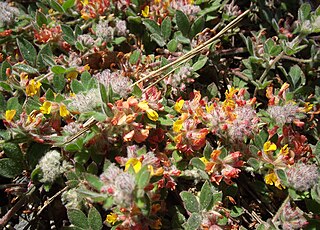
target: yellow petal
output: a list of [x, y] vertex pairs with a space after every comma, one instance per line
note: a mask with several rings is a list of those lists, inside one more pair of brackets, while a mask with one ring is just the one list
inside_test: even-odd
[[152, 109], [147, 109], [146, 112], [149, 119], [153, 121], [157, 121], [159, 117], [158, 113]]
[[35, 79], [31, 79], [26, 87], [26, 94], [29, 96], [33, 96], [38, 93], [41, 85], [42, 84], [38, 81], [33, 80]]
[[182, 100], [180, 100], [176, 102], [174, 106], [174, 109], [178, 112], [180, 113], [182, 108], [183, 108], [184, 102], [186, 101]]
[[269, 141], [265, 142], [267, 143], [264, 143], [263, 149], [265, 153], [272, 151], [275, 151], [277, 148], [275, 144]]
[[107, 222], [113, 225], [116, 223], [118, 215], [112, 212], [113, 213], [108, 214], [106, 220]]
[[139, 108], [145, 111], [148, 109], [149, 109], [148, 102], [146, 101], [141, 101], [143, 102], [139, 102], [138, 105]]
[[142, 16], [146, 18], [149, 17], [149, 7], [147, 4], [147, 7], [146, 5], [142, 11]]
[[60, 113], [61, 118], [62, 117], [66, 117], [70, 114], [65, 105], [63, 103], [62, 105], [60, 105], [59, 111]]
[[41, 107], [40, 108], [40, 112], [43, 114], [50, 114], [52, 105], [52, 103], [48, 101], [45, 101]]
[[141, 161], [136, 158], [131, 158], [126, 162], [125, 167], [125, 171], [127, 171], [130, 167], [131, 166], [132, 166], [136, 174], [137, 173], [141, 170], [141, 169], [142, 166]]
[[175, 132], [179, 132], [181, 129], [183, 125], [183, 120], [179, 119], [173, 123], [173, 131]]
[[14, 117], [16, 113], [16, 110], [7, 110], [5, 114], [5, 117], [6, 121], [12, 121], [12, 120]]

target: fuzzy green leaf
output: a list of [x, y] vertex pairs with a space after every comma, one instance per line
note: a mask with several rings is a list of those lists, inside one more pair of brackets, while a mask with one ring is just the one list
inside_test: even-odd
[[205, 21], [203, 17], [200, 17], [196, 19], [192, 25], [190, 29], [190, 38], [193, 38], [196, 34], [200, 33], [203, 29], [205, 24]]
[[36, 66], [35, 65], [37, 54], [36, 50], [32, 44], [27, 40], [23, 38], [17, 38], [17, 44], [19, 48], [21, 54], [23, 58], [27, 61], [29, 65], [34, 66]]
[[167, 44], [167, 47], [170, 52], [175, 52], [177, 48], [178, 44], [178, 41], [175, 39], [170, 40]]
[[161, 26], [161, 33], [164, 39], [167, 40], [169, 39], [171, 34], [172, 28], [170, 16], [169, 18], [168, 16], [162, 21]]
[[84, 229], [89, 229], [89, 224], [86, 216], [81, 210], [77, 209], [68, 209], [67, 212], [68, 218], [71, 223], [77, 227]]
[[148, 31], [152, 34], [158, 34], [159, 36], [161, 35], [161, 31], [160, 26], [153, 20], [149, 19], [145, 19], [144, 18], [143, 23], [146, 27]]
[[102, 224], [102, 219], [100, 214], [96, 208], [95, 207], [91, 207], [93, 208], [90, 208], [88, 215], [88, 219], [89, 225], [92, 230], [98, 230], [102, 229], [103, 225]]
[[192, 213], [200, 212], [199, 211], [199, 203], [196, 197], [196, 196], [191, 193], [186, 191], [182, 191], [180, 194], [182, 200], [183, 200], [186, 210]]
[[21, 63], [18, 63], [14, 65], [13, 68], [14, 69], [18, 70], [23, 71], [30, 74], [34, 74], [38, 73], [38, 70], [37, 69], [25, 64]]
[[8, 178], [13, 178], [20, 174], [23, 170], [23, 166], [22, 163], [14, 159], [6, 158], [2, 158], [4, 159], [0, 159], [0, 176]]
[[182, 11], [178, 10], [176, 10], [176, 23], [178, 27], [178, 28], [182, 33], [184, 36], [188, 37], [188, 35], [190, 28], [190, 23], [188, 18]]
[[212, 191], [208, 181], [207, 182], [206, 180], [201, 189], [200, 196], [200, 209], [202, 210], [206, 210], [210, 204], [212, 200]]

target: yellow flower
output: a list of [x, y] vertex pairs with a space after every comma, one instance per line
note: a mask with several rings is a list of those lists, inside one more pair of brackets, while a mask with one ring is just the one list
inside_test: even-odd
[[280, 154], [284, 155], [288, 155], [289, 153], [289, 151], [288, 144], [287, 144], [280, 149]]
[[70, 114], [65, 105], [63, 103], [61, 106], [60, 104], [59, 112], [61, 117], [66, 117]]
[[185, 101], [181, 99], [182, 100], [177, 101], [174, 106], [174, 108], [177, 112], [181, 113], [181, 110], [183, 106]]
[[184, 121], [180, 119], [179, 119], [173, 123], [173, 131], [177, 133], [178, 132], [180, 131], [183, 125], [183, 123]]
[[214, 109], [214, 105], [212, 103], [210, 106], [206, 105], [206, 109], [207, 113], [209, 113]]
[[81, 12], [81, 18], [84, 18], [82, 19], [87, 20], [91, 18], [89, 14], [85, 12]]
[[146, 101], [141, 101], [143, 102], [139, 102], [138, 105], [139, 108], [145, 111], [148, 109], [149, 109], [148, 102]]
[[70, 81], [77, 78], [78, 74], [78, 72], [76, 71], [70, 71], [72, 72], [68, 72], [66, 75], [66, 78]]
[[88, 0], [84, 0], [80, 2], [84, 5], [82, 6], [85, 6], [89, 4], [89, 1]]
[[52, 105], [52, 103], [48, 101], [45, 101], [41, 107], [40, 108], [40, 112], [43, 114], [50, 114]]
[[26, 87], [26, 94], [29, 96], [33, 96], [38, 93], [40, 88], [41, 84], [40, 82], [36, 81], [33, 79], [31, 79]]
[[118, 215], [112, 212], [111, 213], [107, 215], [106, 221], [112, 225], [114, 225], [117, 221], [117, 219]]
[[147, 4], [147, 7], [146, 5], [142, 11], [142, 16], [146, 18], [149, 17], [149, 7]]
[[280, 181], [276, 174], [273, 172], [271, 173], [270, 173], [266, 175], [265, 176], [265, 183], [270, 185], [274, 185], [276, 187], [281, 190], [284, 188], [285, 188], [285, 187], [281, 185]]
[[159, 117], [158, 113], [152, 109], [148, 109], [146, 110], [147, 116], [148, 118], [153, 121], [157, 121]]
[[228, 90], [227, 90], [225, 94], [227, 99], [232, 99], [234, 95], [234, 94], [238, 92], [238, 89], [236, 89], [233, 87], [232, 87]]
[[209, 162], [205, 157], [204, 157], [200, 157], [202, 158], [198, 158], [205, 164]]
[[16, 110], [7, 110], [5, 114], [5, 117], [6, 121], [11, 122], [14, 117], [16, 113]]
[[306, 113], [312, 110], [313, 106], [313, 104], [311, 104], [308, 102], [306, 102], [303, 109], [301, 109], [303, 110], [301, 111]]
[[130, 167], [131, 166], [132, 166], [136, 174], [137, 173], [141, 170], [142, 165], [141, 161], [136, 158], [131, 158], [126, 162], [125, 167], [125, 171], [127, 171]]
[[275, 144], [269, 141], [265, 142], [267, 143], [264, 143], [263, 149], [265, 153], [267, 153], [271, 151], [275, 151], [277, 148]]

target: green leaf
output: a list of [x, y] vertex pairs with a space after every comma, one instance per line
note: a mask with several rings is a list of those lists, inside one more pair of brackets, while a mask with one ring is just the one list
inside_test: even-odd
[[70, 86], [72, 91], [76, 94], [80, 92], [85, 91], [85, 89], [81, 82], [75, 79], [71, 82], [71, 86]]
[[6, 158], [2, 158], [4, 159], [0, 159], [0, 176], [8, 178], [13, 178], [19, 175], [23, 170], [23, 168], [22, 163], [14, 159]]
[[89, 184], [90, 186], [98, 191], [102, 190], [101, 189], [104, 185], [104, 184], [100, 179], [100, 178], [95, 175], [88, 173], [83, 173], [83, 175], [85, 179]]
[[298, 11], [298, 18], [301, 23], [305, 22], [304, 21], [309, 19], [310, 18], [311, 8], [310, 4], [308, 3], [303, 3], [300, 7]]
[[18, 144], [12, 143], [4, 143], [2, 147], [7, 157], [16, 160], [18, 162], [23, 162], [24, 157], [22, 152]]
[[161, 125], [166, 126], [172, 126], [173, 124], [173, 119], [167, 116], [160, 116], [162, 117], [158, 117], [160, 118], [158, 119]]
[[182, 191], [180, 194], [180, 196], [184, 203], [186, 210], [192, 213], [199, 212], [199, 203], [196, 197], [196, 196], [191, 193], [186, 191]]
[[51, 66], [51, 71], [56, 74], [63, 74], [67, 71], [66, 70], [63, 66], [56, 65], [52, 67]]
[[230, 212], [231, 217], [236, 218], [243, 214], [244, 212], [244, 210], [240, 207], [234, 206], [231, 210], [231, 214]]
[[89, 224], [86, 216], [81, 210], [77, 209], [68, 209], [67, 212], [68, 218], [71, 223], [72, 224], [83, 229], [89, 229]]
[[46, 17], [42, 12], [38, 11], [36, 13], [36, 22], [39, 27], [43, 27], [41, 26], [46, 25], [48, 24], [48, 21]]
[[50, 56], [46, 54], [42, 54], [41, 56], [43, 61], [50, 66], [54, 66], [56, 64], [52, 57], [51, 56], [53, 55], [50, 55]]
[[137, 176], [137, 182], [138, 188], [144, 189], [148, 184], [150, 180], [150, 172], [146, 169], [148, 168], [142, 168], [139, 172]]
[[48, 63], [46, 63], [43, 57], [43, 55], [47, 55], [51, 57], [53, 56], [49, 42], [48, 44], [44, 45], [40, 51], [39, 52], [37, 57], [36, 64], [37, 68], [41, 69], [40, 70], [46, 67], [47, 65], [48, 67]]
[[88, 214], [88, 221], [89, 225], [92, 230], [98, 230], [102, 229], [103, 225], [102, 224], [102, 219], [100, 214], [95, 207], [91, 207]]
[[206, 180], [201, 189], [200, 196], [200, 209], [202, 210], [206, 210], [209, 206], [212, 200], [212, 191], [208, 181], [207, 182]]
[[201, 55], [198, 59], [197, 62], [194, 63], [192, 67], [194, 71], [197, 71], [204, 67], [204, 66], [206, 63], [208, 59], [208, 57], [206, 56]]
[[14, 69], [26, 72], [30, 74], [34, 74], [39, 73], [37, 69], [25, 64], [19, 63], [15, 64], [13, 67]]
[[161, 25], [161, 33], [164, 39], [164, 40], [168, 40], [170, 37], [172, 29], [171, 21], [170, 17], [167, 16], [162, 22]]
[[176, 23], [178, 27], [178, 28], [182, 33], [184, 36], [188, 37], [188, 35], [190, 28], [190, 23], [188, 18], [182, 11], [178, 10], [176, 10]]
[[219, 91], [218, 88], [214, 82], [213, 82], [207, 86], [207, 88], [212, 98], [214, 98], [218, 95]]
[[87, 172], [93, 174], [98, 174], [98, 167], [96, 163], [95, 162], [91, 162], [87, 168]]
[[175, 52], [177, 48], [178, 44], [178, 41], [175, 39], [170, 40], [167, 44], [167, 47], [170, 52]]
[[0, 81], [5, 81], [7, 80], [6, 71], [9, 67], [11, 73], [12, 71], [12, 67], [10, 63], [5, 60], [5, 61], [2, 62], [0, 72]]
[[27, 61], [29, 65], [34, 66], [36, 66], [35, 65], [37, 54], [36, 50], [32, 44], [27, 40], [23, 38], [17, 38], [17, 44], [19, 48], [21, 54], [23, 58]]
[[312, 199], [318, 203], [319, 205], [320, 203], [320, 185], [318, 182], [318, 184], [314, 186], [311, 190], [311, 195]]
[[189, 37], [192, 38], [197, 34], [201, 32], [203, 30], [205, 23], [205, 21], [203, 17], [200, 17], [196, 19], [192, 25], [190, 29], [190, 33]]
[[11, 97], [7, 102], [7, 109], [5, 110], [16, 110], [17, 113], [16, 116], [22, 112], [22, 106], [21, 106], [17, 97]]
[[113, 44], [118, 45], [127, 40], [127, 38], [125, 37], [118, 37], [114, 38], [113, 42], [112, 40]]
[[204, 170], [205, 168], [205, 164], [197, 157], [193, 157], [195, 158], [192, 158], [190, 162], [192, 166], [193, 166], [198, 169]]
[[59, 74], [54, 74], [53, 79], [53, 86], [56, 91], [56, 92], [60, 92], [64, 89], [66, 82], [65, 77], [63, 75]]
[[130, 56], [129, 60], [130, 64], [137, 64], [140, 58], [141, 53], [140, 50], [134, 50]]
[[213, 148], [209, 142], [207, 141], [206, 140], [206, 145], [203, 152], [203, 156], [208, 160], [210, 160], [212, 152], [213, 152]]
[[195, 230], [199, 229], [200, 225], [202, 221], [202, 218], [200, 214], [198, 213], [192, 213], [188, 219], [187, 221], [188, 225], [188, 229], [191, 230]]
[[276, 169], [275, 172], [278, 177], [281, 181], [281, 184], [287, 187], [288, 186], [288, 182], [286, 174], [284, 170], [282, 169]]
[[260, 163], [257, 159], [253, 158], [249, 158], [247, 162], [254, 170], [258, 170], [260, 167]]
[[132, 94], [138, 98], [140, 98], [142, 95], [142, 91], [139, 87], [138, 85], [135, 85], [133, 86], [133, 90]]
[[[6, 99], [3, 94], [0, 94], [0, 113], [1, 113], [5, 112], [6, 108], [7, 104], [6, 106]], [[0, 132], [2, 131], [4, 130], [0, 130]], [[0, 86], [1, 88], [1, 84]], [[0, 136], [1, 138], [1, 134]]]
[[64, 34], [63, 39], [67, 42], [72, 45], [74, 45], [76, 40], [72, 29], [70, 26], [63, 24], [62, 23], [61, 27], [63, 34]]
[[295, 66], [290, 67], [290, 70], [287, 77], [288, 77], [288, 81], [292, 84], [294, 88], [296, 88], [302, 83], [301, 81], [302, 79], [300, 78], [304, 77], [304, 74], [300, 67], [297, 65], [293, 65]]
[[34, 168], [38, 163], [41, 158], [42, 157], [49, 151], [51, 146], [34, 142], [30, 144], [30, 146], [27, 151], [25, 156], [28, 163], [30, 169], [34, 169]]
[[145, 19], [144, 18], [143, 23], [146, 27], [148, 31], [152, 34], [158, 34], [159, 36], [161, 35], [161, 31], [160, 26], [153, 20], [149, 19]]
[[165, 40], [158, 34], [154, 33], [150, 35], [151, 40], [155, 41], [160, 47], [161, 47], [165, 46], [166, 42], [165, 44]]
[[61, 12], [59, 13], [64, 13], [64, 9], [62, 7], [58, 2], [54, 0], [50, 0], [50, 6], [56, 11]]
[[66, 11], [67, 9], [72, 8], [75, 4], [75, 0], [68, 0], [64, 1], [64, 3], [62, 4], [62, 8]]

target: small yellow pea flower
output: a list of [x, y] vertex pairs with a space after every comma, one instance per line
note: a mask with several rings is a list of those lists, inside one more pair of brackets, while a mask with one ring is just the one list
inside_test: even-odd
[[285, 188], [285, 187], [281, 185], [280, 181], [276, 174], [273, 172], [271, 173], [270, 173], [266, 175], [265, 176], [265, 183], [270, 185], [274, 185], [276, 187], [281, 190], [284, 188]]
[[138, 107], [143, 110], [146, 111], [148, 108], [149, 110], [148, 102], [146, 101], [142, 101], [138, 103]]
[[265, 153], [267, 153], [271, 151], [275, 151], [277, 148], [277, 146], [273, 143], [270, 141], [266, 141], [268, 142], [264, 143], [263, 149]]
[[148, 118], [153, 121], [157, 121], [159, 117], [158, 113], [152, 109], [148, 109], [146, 110], [147, 116]]
[[63, 103], [61, 106], [60, 104], [59, 112], [61, 117], [67, 117], [70, 113], [67, 109], [65, 105]]
[[146, 5], [142, 11], [142, 16], [146, 18], [149, 17], [149, 7], [147, 4], [147, 7]]
[[40, 112], [43, 114], [50, 114], [52, 106], [52, 103], [48, 101], [47, 102], [46, 100], [40, 108]]
[[28, 82], [30, 83], [26, 86], [26, 94], [29, 96], [33, 96], [38, 93], [41, 85], [43, 85], [38, 81], [34, 81], [36, 80], [32, 79]]
[[107, 215], [106, 221], [112, 225], [114, 225], [117, 221], [118, 215], [112, 212], [111, 213]]
[[5, 114], [5, 117], [6, 121], [10, 122], [11, 121], [12, 121], [16, 113], [16, 110], [7, 110]]
[[182, 108], [183, 108], [184, 102], [186, 102], [182, 99], [178, 101], [177, 101], [174, 106], [174, 109], [178, 112], [180, 113]]
[[289, 151], [288, 144], [287, 144], [280, 149], [280, 154], [284, 155], [288, 155], [289, 153]]
[[177, 133], [178, 132], [182, 129], [183, 123], [184, 121], [180, 119], [179, 119], [173, 123], [173, 131]]
[[142, 165], [141, 161], [136, 158], [131, 158], [126, 162], [125, 167], [125, 171], [127, 171], [128, 170], [130, 166], [132, 166], [136, 174], [137, 173], [141, 170]]

